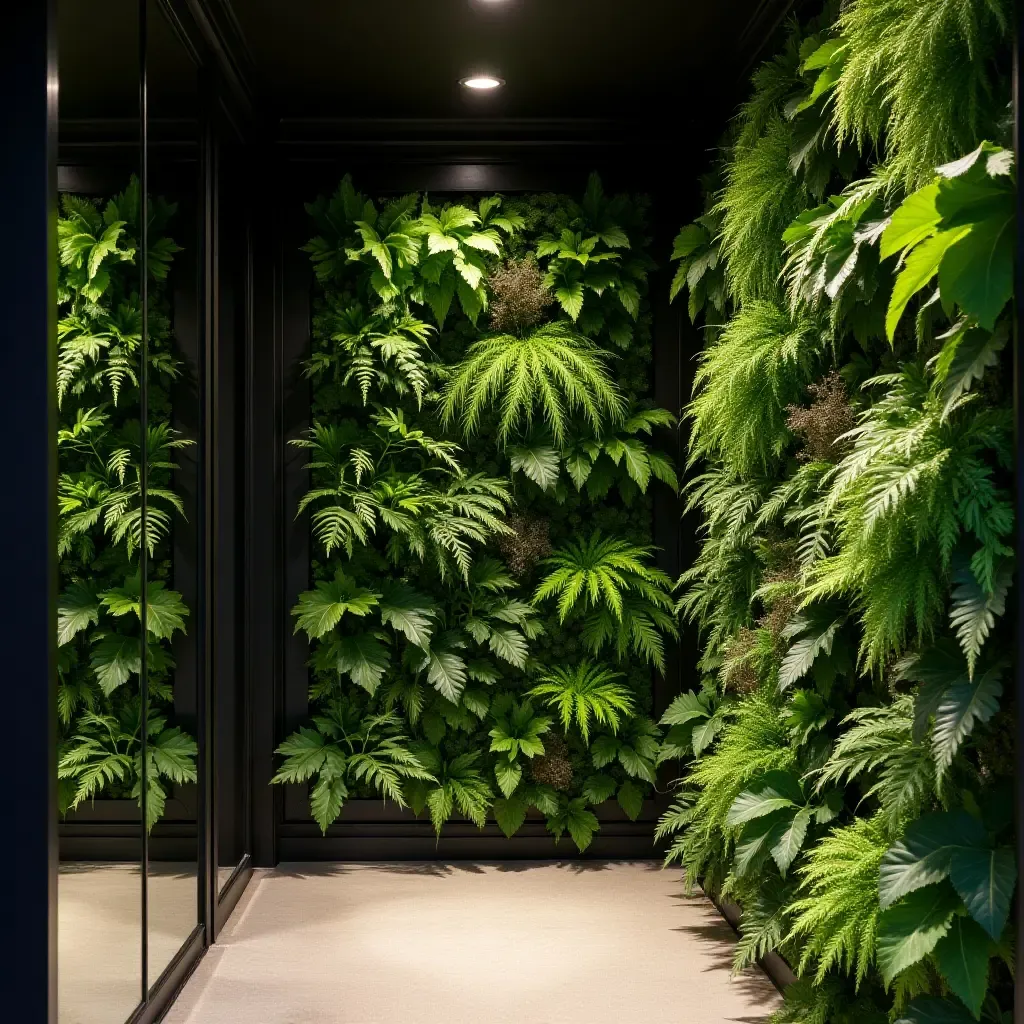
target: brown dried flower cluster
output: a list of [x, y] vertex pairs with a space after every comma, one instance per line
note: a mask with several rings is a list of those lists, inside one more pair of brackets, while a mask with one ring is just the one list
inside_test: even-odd
[[568, 748], [563, 739], [555, 734], [549, 734], [544, 737], [545, 754], [536, 756], [531, 761], [530, 769], [532, 778], [539, 784], [547, 784], [560, 791], [569, 790], [573, 780], [573, 769], [569, 756]]
[[489, 276], [489, 284], [494, 297], [491, 307], [491, 324], [494, 329], [502, 332], [519, 334], [542, 319], [545, 308], [553, 302], [553, 296], [544, 285], [542, 272], [531, 258], [510, 260]]
[[505, 559], [510, 571], [514, 576], [521, 577], [528, 576], [538, 561], [550, 555], [553, 550], [549, 538], [549, 522], [545, 519], [535, 519], [513, 514], [508, 518], [507, 523], [513, 533], [500, 536], [497, 541], [498, 547]]
[[787, 427], [804, 440], [804, 448], [799, 457], [807, 461], [838, 461], [846, 453], [847, 445], [843, 441], [837, 444], [837, 440], [856, 425], [855, 411], [848, 402], [844, 383], [839, 373], [833, 372], [808, 388], [816, 400], [807, 408], [792, 405], [788, 407]]

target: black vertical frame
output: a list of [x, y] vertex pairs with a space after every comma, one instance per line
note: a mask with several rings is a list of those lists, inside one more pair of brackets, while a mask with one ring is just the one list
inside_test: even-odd
[[17, 835], [0, 846], [0, 863], [12, 903], [3, 916], [5, 1004], [25, 1024], [55, 1024], [57, 1015], [56, 656], [56, 224], [57, 202], [56, 157], [57, 101], [56, 0], [14, 4], [5, 12], [0, 61], [0, 93], [7, 98], [0, 119], [5, 157], [0, 163], [3, 193], [18, 199], [10, 204], [11, 229], [20, 242], [0, 255], [0, 263], [9, 297], [0, 326], [0, 378], [8, 382], [0, 416], [4, 436], [19, 438], [7, 454], [9, 479], [18, 481], [19, 500], [3, 503], [2, 529], [9, 542], [5, 563], [10, 592], [19, 598], [6, 604], [2, 622], [11, 678], [19, 681], [7, 694], [9, 716], [19, 724], [7, 739], [9, 754], [19, 766], [18, 783], [6, 797], [6, 812], [18, 822]]
[[1017, 188], [1016, 203], [1015, 275], [1014, 280], [1015, 300], [1013, 370], [1015, 465], [1016, 634], [1017, 642], [1015, 671], [1016, 735], [1015, 808], [1016, 846], [1018, 874], [1015, 915], [1017, 931], [1014, 1009], [1014, 1024], [1024, 1024], [1024, 900], [1020, 891], [1024, 880], [1024, 600], [1021, 561], [1024, 550], [1024, 421], [1024, 203], [1021, 190], [1021, 162], [1024, 156], [1024, 53], [1024, 3], [1015, 2], [1015, 23], [1012, 89], [1014, 120], [1014, 144]]

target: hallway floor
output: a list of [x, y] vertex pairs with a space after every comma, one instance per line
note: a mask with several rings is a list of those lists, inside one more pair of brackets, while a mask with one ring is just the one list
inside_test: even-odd
[[290, 864], [255, 875], [218, 944], [209, 951], [166, 1019], [166, 1024], [578, 1024], [717, 1024], [729, 1021], [760, 1024], [780, 1001], [766, 975], [754, 968], [735, 978], [730, 971], [735, 935], [702, 893], [684, 897], [678, 871], [662, 869], [655, 862], [505, 862], [489, 863]]

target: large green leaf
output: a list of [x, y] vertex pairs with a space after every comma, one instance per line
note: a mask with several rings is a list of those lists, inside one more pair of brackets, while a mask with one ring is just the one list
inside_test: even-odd
[[987, 990], [989, 951], [990, 943], [988, 937], [975, 921], [958, 915], [953, 921], [949, 931], [935, 946], [934, 957], [941, 973], [953, 992], [960, 998], [976, 1018], [980, 1017], [980, 1012]]
[[992, 330], [997, 319], [1012, 295], [1015, 230], [1015, 198], [1012, 190], [1008, 190], [1001, 208], [988, 213], [984, 220], [977, 222], [949, 247], [942, 260], [939, 270], [939, 286], [944, 304], [954, 303], [974, 318], [985, 330]]
[[[185, 630], [185, 618], [188, 614], [188, 609], [177, 592], [166, 590], [162, 581], [148, 581], [146, 588], [145, 612], [147, 632], [160, 639], [171, 639], [175, 630]], [[142, 612], [141, 585], [138, 575], [125, 580], [124, 587], [113, 588], [100, 595], [101, 600], [114, 617], [133, 613], [141, 622]]]
[[68, 643], [76, 634], [89, 626], [98, 624], [100, 611], [98, 599], [94, 589], [88, 584], [73, 582], [61, 596], [58, 605], [58, 631], [57, 642], [58, 646]]
[[519, 829], [526, 820], [527, 809], [528, 805], [526, 797], [521, 794], [516, 794], [508, 798], [499, 798], [494, 801], [491, 808], [492, 813], [497, 823], [506, 837], [511, 838]]
[[957, 849], [952, 855], [950, 867], [950, 880], [973, 918], [993, 939], [998, 941], [1006, 924], [1017, 877], [1016, 857], [1012, 847], [1000, 847], [995, 849], [967, 848]]
[[90, 658], [90, 662], [103, 693], [108, 696], [120, 686], [127, 682], [132, 674], [138, 674], [141, 670], [141, 655], [139, 639], [135, 637], [126, 637], [116, 634], [100, 634], [95, 635]]
[[310, 807], [314, 818], [324, 834], [340, 813], [344, 802], [348, 795], [348, 790], [343, 778], [339, 776], [322, 775], [318, 782], [314, 785], [310, 794]]
[[552, 489], [558, 482], [560, 467], [560, 459], [557, 451], [549, 445], [537, 444], [512, 446], [508, 450], [512, 472], [521, 472], [545, 491]]
[[641, 812], [643, 804], [643, 791], [640, 786], [628, 779], [619, 787], [617, 798], [619, 804], [631, 821], [636, 821]]
[[894, 338], [896, 329], [910, 300], [937, 275], [946, 252], [971, 229], [964, 227], [937, 232], [920, 244], [911, 252], [894, 284], [886, 319], [886, 332], [891, 342]]
[[194, 739], [177, 727], [162, 730], [155, 736], [149, 738], [148, 749], [159, 772], [177, 784], [196, 781], [197, 775], [195, 759], [198, 753], [198, 747]]
[[934, 181], [907, 197], [891, 217], [889, 225], [883, 234], [880, 243], [880, 257], [886, 259], [918, 244], [934, 233], [942, 219], [935, 205], [939, 190], [939, 181]]
[[710, 715], [709, 709], [698, 694], [693, 692], [685, 692], [674, 698], [660, 720], [662, 725], [684, 725], [692, 720], [706, 718]]
[[806, 837], [807, 829], [814, 811], [807, 806], [798, 810], [772, 847], [771, 852], [782, 877], [785, 878], [786, 874], [802, 847]]
[[999, 325], [995, 331], [989, 332], [973, 325], [966, 319], [962, 324], [948, 334], [942, 349], [935, 361], [936, 380], [941, 382], [941, 396], [943, 403], [942, 419], [945, 420], [956, 406], [958, 399], [971, 388], [974, 383], [981, 380], [986, 372], [999, 364], [999, 357], [1009, 338], [1009, 329], [1004, 325]]
[[798, 780], [790, 772], [772, 771], [767, 773], [736, 797], [731, 806], [726, 819], [726, 825], [733, 826], [774, 813], [775, 811], [803, 806], [805, 800]]
[[323, 736], [315, 730], [302, 726], [298, 731], [290, 736], [275, 751], [286, 758], [272, 781], [276, 782], [295, 783], [305, 781], [318, 771], [324, 763], [326, 742]]
[[495, 763], [495, 776], [500, 789], [505, 798], [509, 798], [517, 788], [522, 778], [522, 768], [518, 763], [502, 758]]
[[590, 803], [597, 805], [609, 799], [615, 794], [617, 785], [616, 780], [611, 776], [602, 773], [588, 776], [582, 787], [582, 793]]
[[907, 894], [942, 881], [948, 876], [953, 853], [964, 848], [985, 850], [989, 845], [988, 836], [982, 824], [971, 815], [963, 811], [929, 813], [911, 823], [906, 830], [903, 839], [888, 850], [881, 861], [879, 883], [880, 906], [885, 909]]
[[967, 660], [969, 675], [973, 677], [974, 670], [983, 645], [994, 625], [996, 618], [1005, 614], [1005, 602], [1012, 580], [1013, 563], [1007, 559], [997, 568], [992, 593], [981, 586], [969, 566], [962, 566], [954, 575], [955, 587], [952, 594], [950, 621], [955, 630]]
[[959, 898], [947, 882], [915, 890], [879, 915], [877, 935], [877, 960], [885, 985], [890, 984], [895, 976], [928, 955], [948, 932], [952, 918], [961, 905]]
[[940, 771], [948, 768], [961, 744], [971, 733], [977, 724], [988, 722], [999, 709], [999, 699], [1002, 694], [1002, 668], [997, 665], [985, 671], [972, 682], [967, 680], [956, 683], [946, 690], [936, 710], [932, 741], [933, 751]]
[[767, 815], [748, 821], [744, 826], [735, 848], [734, 869], [737, 875], [741, 877], [756, 869], [779, 843], [790, 826], [795, 815], [795, 808], [777, 810]]
[[974, 1024], [974, 1019], [964, 1006], [955, 1001], [931, 996], [918, 996], [910, 1002], [903, 1014], [894, 1024]]
[[440, 693], [454, 704], [458, 702], [466, 681], [466, 664], [461, 657], [450, 651], [436, 651], [432, 650], [427, 652], [420, 668], [426, 668], [428, 682]]
[[433, 629], [434, 612], [431, 607], [431, 600], [404, 583], [395, 583], [386, 587], [380, 599], [379, 607], [382, 621], [404, 634], [410, 643], [425, 650], [429, 647], [429, 643]]
[[341, 570], [338, 570], [333, 581], [316, 581], [314, 590], [302, 593], [292, 613], [297, 619], [294, 631], [304, 630], [312, 640], [319, 638], [332, 631], [346, 613], [361, 617], [366, 616], [378, 602], [381, 595], [361, 587]]
[[383, 676], [390, 664], [390, 654], [379, 633], [362, 633], [340, 638], [334, 650], [338, 671], [349, 675], [353, 682], [371, 694], [375, 692]]
[[794, 642], [785, 656], [779, 670], [779, 690], [786, 690], [808, 672], [820, 654], [830, 655], [836, 633], [845, 621], [845, 616], [835, 617], [827, 614], [823, 616], [819, 613], [797, 622], [795, 629], [802, 625], [808, 630], [807, 634]]

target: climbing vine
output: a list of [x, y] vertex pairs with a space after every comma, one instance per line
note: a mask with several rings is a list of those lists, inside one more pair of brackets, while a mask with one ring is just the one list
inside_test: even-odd
[[294, 442], [308, 453], [312, 487], [300, 503], [316, 542], [312, 589], [296, 597], [295, 627], [311, 641], [312, 721], [284, 740], [278, 782], [310, 784], [311, 812], [325, 832], [351, 797], [378, 794], [430, 817], [439, 835], [453, 815], [484, 825], [490, 817], [511, 837], [531, 814], [540, 814], [556, 839], [566, 832], [583, 851], [599, 826], [592, 807], [614, 798], [634, 820], [655, 777], [659, 730], [651, 720], [651, 671], [664, 668], [664, 638], [677, 635], [671, 580], [656, 567], [651, 538], [651, 487], [676, 485], [675, 469], [654, 443], [654, 433], [675, 420], [649, 400], [651, 352], [645, 200], [605, 195], [595, 175], [580, 201], [564, 196], [488, 197], [438, 205], [416, 194], [375, 205], [344, 179], [336, 193], [307, 207], [318, 232], [307, 247], [319, 287], [306, 372], [312, 384], [312, 427]]
[[677, 237], [674, 295], [687, 295], [690, 316], [708, 328], [688, 415], [692, 467], [685, 494], [704, 522], [700, 555], [682, 580], [681, 613], [703, 635], [701, 692], [682, 695], [666, 713], [665, 754], [689, 759], [675, 805], [659, 827], [688, 876], [743, 907], [737, 969], [772, 950], [785, 956], [800, 978], [788, 988], [778, 1021], [999, 1021], [1012, 1004], [1012, 927], [1008, 922], [1016, 880], [1012, 832], [1012, 629], [1004, 618], [1013, 573], [1012, 429], [1008, 366], [1016, 178], [1008, 136], [1011, 4], [997, 0], [853, 0], [791, 29], [778, 55], [760, 68], [708, 184], [705, 213]]

